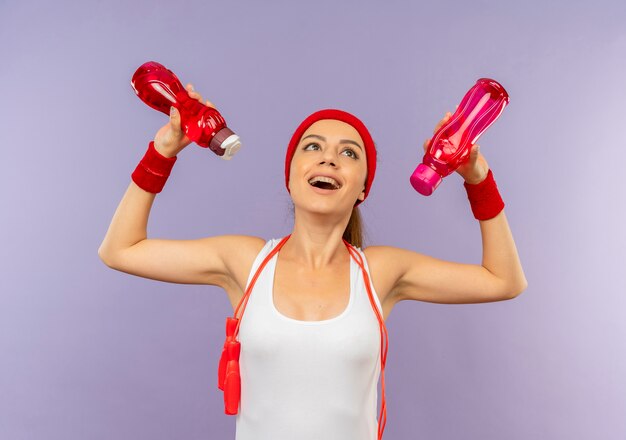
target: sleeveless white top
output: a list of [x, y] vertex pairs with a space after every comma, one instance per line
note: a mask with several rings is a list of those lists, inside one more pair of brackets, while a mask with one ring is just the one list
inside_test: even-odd
[[[381, 338], [379, 322], [370, 302], [361, 270], [357, 262], [350, 256], [350, 297], [348, 307], [339, 315], [330, 319], [318, 321], [300, 321], [281, 314], [273, 303], [273, 284], [278, 252], [268, 262], [257, 279], [249, 298], [240, 324], [238, 338], [241, 343], [240, 363], [241, 395], [239, 411], [236, 417], [236, 440], [377, 440], [377, 381], [380, 373]], [[246, 288], [263, 260], [282, 239], [269, 239], [255, 260], [247, 282]], [[384, 313], [372, 283], [370, 287], [381, 317]], [[369, 277], [369, 269], [362, 249], [352, 246], [360, 253]]]

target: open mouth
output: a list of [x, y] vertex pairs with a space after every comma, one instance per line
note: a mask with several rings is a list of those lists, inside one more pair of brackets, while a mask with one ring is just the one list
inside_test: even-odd
[[315, 176], [308, 180], [308, 183], [313, 187], [323, 191], [316, 191], [324, 193], [338, 190], [342, 186], [339, 182], [332, 178], [324, 176]]
[[339, 189], [339, 188], [334, 186], [333, 184], [326, 182], [317, 181], [317, 182], [310, 183], [310, 185], [316, 188], [333, 191]]

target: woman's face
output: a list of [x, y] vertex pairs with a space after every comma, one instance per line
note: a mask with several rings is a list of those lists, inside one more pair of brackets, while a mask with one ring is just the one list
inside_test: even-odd
[[[365, 195], [365, 182], [367, 174], [367, 164], [364, 143], [357, 130], [350, 125], [342, 121], [331, 119], [324, 119], [315, 122], [304, 132], [297, 146], [290, 165], [289, 185], [290, 193], [295, 204], [313, 205], [320, 208], [324, 207], [351, 211], [357, 200], [363, 200]], [[324, 191], [313, 186], [309, 182], [314, 176], [324, 175], [332, 177], [339, 185], [338, 189]]]

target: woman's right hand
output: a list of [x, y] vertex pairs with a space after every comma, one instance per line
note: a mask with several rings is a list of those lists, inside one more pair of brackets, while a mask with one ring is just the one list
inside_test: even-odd
[[[181, 129], [181, 121], [179, 112], [175, 107], [171, 107], [174, 111], [170, 113], [170, 118], [169, 122], [159, 129], [154, 138], [154, 147], [158, 152], [167, 157], [171, 157], [175, 156], [184, 148], [192, 142]], [[201, 103], [213, 108], [217, 108], [208, 100], [203, 103], [202, 97], [198, 92], [194, 91], [192, 83], [187, 83], [186, 89], [191, 97], [198, 100]]]

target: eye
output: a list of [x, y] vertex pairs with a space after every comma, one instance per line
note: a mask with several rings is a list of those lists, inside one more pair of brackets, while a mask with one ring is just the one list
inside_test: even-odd
[[357, 160], [358, 156], [354, 150], [350, 148], [345, 148], [347, 149], [343, 151], [350, 151], [352, 153], [352, 157]]
[[319, 144], [315, 143], [308, 143], [310, 144], [306, 144], [306, 146], [302, 149], [306, 150], [309, 146], [314, 145], [318, 146], [319, 148]]
[[[358, 159], [358, 156], [354, 150], [350, 148], [346, 148], [343, 152], [348, 151], [352, 153], [352, 155], [348, 157], [350, 157], [354, 159]], [[320, 145], [319, 144], [314, 142], [315, 143], [310, 143], [305, 145], [304, 150], [307, 150], [309, 146], [314, 145], [318, 147], [320, 147]]]

